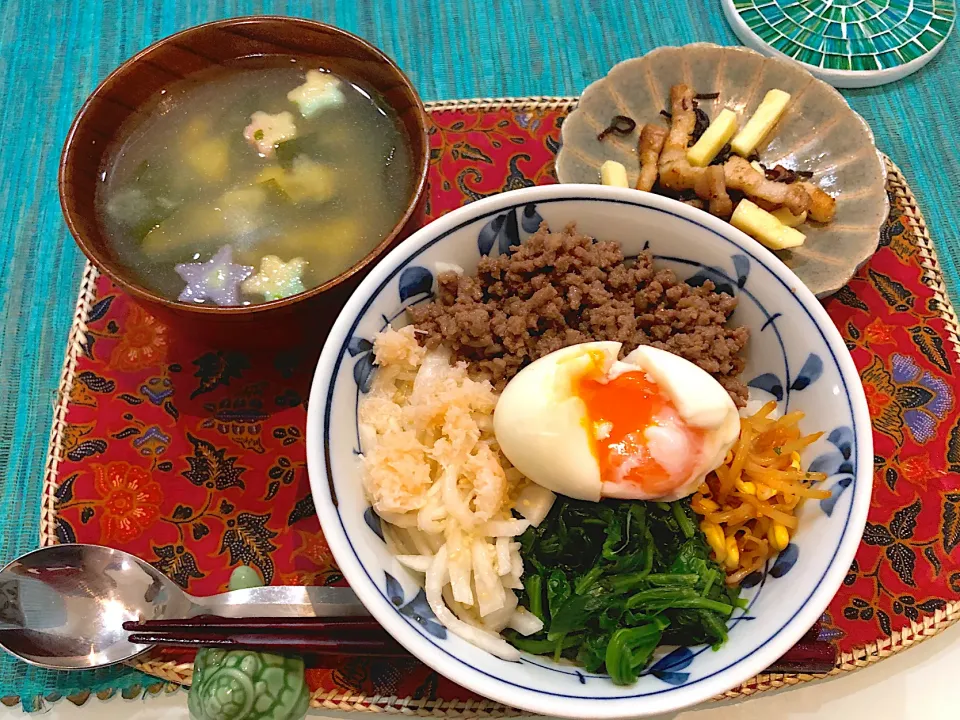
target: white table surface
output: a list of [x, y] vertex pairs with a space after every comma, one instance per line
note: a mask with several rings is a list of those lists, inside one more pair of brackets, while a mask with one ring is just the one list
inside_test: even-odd
[[[787, 690], [769, 693], [744, 701], [716, 704], [670, 716], [670, 720], [843, 720], [859, 717], [874, 720], [957, 720], [960, 716], [960, 677], [956, 671], [960, 666], [960, 625], [874, 666], [823, 682], [806, 684]], [[188, 717], [185, 692], [179, 691], [170, 695], [129, 701], [118, 696], [106, 702], [92, 699], [79, 709], [65, 700], [52, 705], [44, 715], [44, 720], [184, 720]], [[370, 714], [355, 714], [310, 712], [308, 720], [378, 717]], [[11, 709], [0, 706], [0, 719], [11, 720], [15, 715], [25, 720], [21, 708]]]

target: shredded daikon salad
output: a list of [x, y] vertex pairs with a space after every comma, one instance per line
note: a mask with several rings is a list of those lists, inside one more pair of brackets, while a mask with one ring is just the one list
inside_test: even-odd
[[498, 634], [507, 626], [526, 636], [542, 629], [542, 620], [518, 605], [516, 590], [522, 590], [523, 563], [516, 537], [542, 521], [553, 504], [555, 494], [526, 480], [502, 455], [494, 437], [493, 415], [498, 396], [489, 382], [470, 380], [465, 362], [452, 363], [449, 352], [442, 348], [428, 351], [417, 343], [413, 325], [397, 330], [388, 327], [373, 340], [377, 367], [371, 388], [360, 403], [359, 414], [365, 491], [384, 524], [384, 537], [400, 563], [423, 576], [427, 600], [438, 620], [452, 632], [499, 657], [516, 661], [520, 653]]

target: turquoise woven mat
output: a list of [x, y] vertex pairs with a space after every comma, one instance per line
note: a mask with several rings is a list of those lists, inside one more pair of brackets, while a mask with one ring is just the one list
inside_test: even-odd
[[[479, 96], [574, 95], [617, 62], [663, 45], [703, 41], [736, 44], [716, 0], [419, 0], [284, 2], [221, 0], [0, 0], [0, 258], [0, 308], [0, 508], [0, 561], [37, 546], [40, 488], [54, 397], [83, 261], [62, 223], [55, 184], [58, 155], [70, 121], [87, 94], [117, 64], [152, 41], [186, 27], [216, 18], [257, 13], [298, 15], [333, 23], [366, 37], [400, 62], [426, 100]], [[918, 74], [893, 85], [845, 93], [853, 106], [873, 125], [878, 145], [903, 169], [925, 212], [954, 301], [959, 297], [960, 155], [956, 145], [960, 131], [960, 40], [954, 35], [940, 56]], [[124, 668], [93, 674], [58, 674], [39, 671], [0, 657], [0, 697], [19, 695], [30, 708], [38, 696], [69, 694], [84, 689], [129, 688], [146, 678]]]

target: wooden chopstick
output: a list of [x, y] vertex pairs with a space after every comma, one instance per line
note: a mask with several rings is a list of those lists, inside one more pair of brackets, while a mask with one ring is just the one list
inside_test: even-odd
[[129, 621], [123, 623], [123, 629], [133, 632], [170, 633], [177, 633], [181, 631], [198, 632], [218, 632], [238, 630], [259, 630], [281, 633], [303, 631], [324, 632], [328, 631], [341, 633], [357, 631], [374, 630], [382, 631], [381, 625], [371, 617], [337, 617], [329, 618], [307, 617], [265, 617], [231, 618], [207, 615], [202, 615], [184, 619]]
[[352, 655], [390, 657], [409, 656], [408, 652], [384, 632], [381, 638], [340, 638], [318, 637], [314, 635], [234, 632], [228, 635], [206, 634], [173, 636], [165, 633], [133, 633], [128, 638], [133, 644], [155, 645], [167, 647], [241, 649], [263, 652], [282, 652], [309, 655]]
[[818, 674], [830, 672], [836, 665], [836, 649], [833, 644], [827, 641], [819, 640], [822, 630], [822, 625], [819, 620], [806, 632], [799, 642], [795, 645], [764, 672], [769, 673], [801, 673]]
[[824, 641], [805, 642], [799, 642], [764, 672], [769, 673], [801, 673], [816, 674], [827, 673], [834, 669], [836, 662], [836, 649], [831, 643]]
[[[334, 618], [301, 617], [279, 618], [225, 618], [213, 616], [200, 616], [191, 618], [171, 620], [130, 621], [123, 623], [124, 629], [132, 632], [129, 641], [136, 644], [186, 648], [205, 647], [334, 656], [406, 657], [409, 653], [373, 619], [352, 617]], [[767, 669], [765, 673], [827, 673], [835, 667], [836, 649], [830, 642], [818, 640], [823, 627], [817, 621], [798, 643]]]
[[122, 624], [124, 629], [130, 631], [129, 641], [136, 644], [197, 648], [208, 647], [331, 655], [404, 656], [408, 653], [372, 618], [343, 617], [331, 618], [303, 617], [275, 618], [227, 618], [207, 615], [189, 618], [168, 620], [128, 621]]

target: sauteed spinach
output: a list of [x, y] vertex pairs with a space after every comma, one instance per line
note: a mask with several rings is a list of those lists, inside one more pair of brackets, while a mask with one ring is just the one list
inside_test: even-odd
[[713, 559], [687, 500], [669, 503], [605, 500], [599, 504], [558, 497], [549, 515], [538, 527], [528, 529], [520, 539], [524, 570], [521, 604], [544, 621], [544, 630], [527, 638], [510, 632], [507, 639], [519, 650], [573, 660], [590, 672], [606, 671], [617, 684], [631, 684], [649, 663], [658, 645], [693, 645], [705, 643], [718, 647], [727, 639], [726, 620], [739, 604], [737, 588], [726, 587], [724, 571]]

